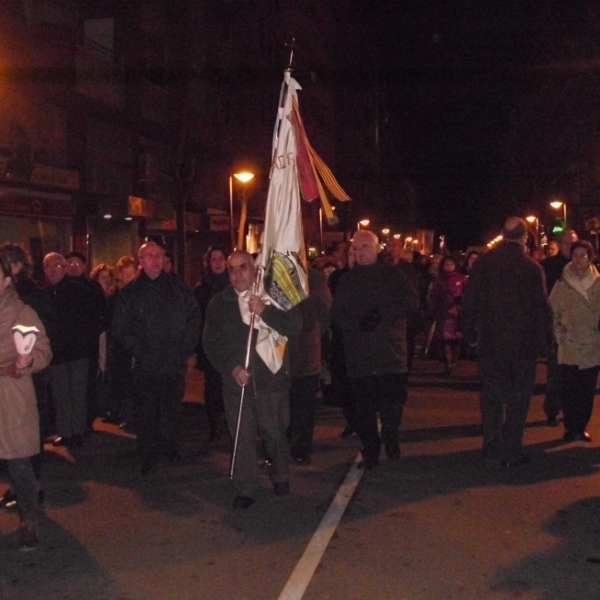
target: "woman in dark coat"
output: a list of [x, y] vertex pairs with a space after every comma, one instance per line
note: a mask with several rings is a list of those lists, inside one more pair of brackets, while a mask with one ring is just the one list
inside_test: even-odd
[[[227, 252], [224, 246], [212, 245], [207, 250], [203, 258], [204, 271], [201, 281], [195, 286], [193, 293], [200, 308], [203, 324], [208, 305], [214, 296], [229, 285], [229, 279], [226, 267]], [[210, 434], [209, 441], [218, 441], [224, 428], [224, 408], [221, 388], [222, 384], [220, 375], [212, 366], [206, 356], [202, 347], [201, 337], [198, 346], [196, 363], [197, 369], [203, 371], [205, 387], [204, 392], [205, 406], [210, 428]]]
[[455, 259], [447, 255], [441, 261], [439, 267], [439, 275], [433, 283], [429, 300], [429, 312], [435, 322], [435, 332], [434, 337], [438, 344], [443, 350], [443, 357], [446, 369], [446, 374], [450, 375], [458, 358], [462, 336], [459, 326], [459, 310], [467, 279], [465, 275], [457, 271]]

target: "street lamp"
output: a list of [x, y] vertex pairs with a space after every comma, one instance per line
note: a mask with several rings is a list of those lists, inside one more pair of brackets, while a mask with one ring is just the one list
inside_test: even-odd
[[357, 231], [361, 229], [361, 225], [364, 229], [365, 228], [370, 224], [370, 220], [365, 218], [365, 219], [360, 220], [357, 224]]
[[554, 202], [550, 202], [550, 206], [555, 209], [557, 210], [561, 208], [561, 205], [563, 208], [564, 231], [565, 233], [567, 230], [567, 207], [565, 202], [559, 201], [552, 201]]
[[[235, 249], [234, 224], [233, 199], [233, 180], [234, 176], [240, 182], [245, 184], [254, 178], [254, 174], [247, 171], [243, 171], [229, 176], [230, 225], [230, 236], [231, 250]], [[245, 213], [246, 205], [245, 198], [244, 196], [242, 203], [243, 223], [241, 214], [240, 219], [240, 226], [242, 230], [245, 225]], [[241, 243], [239, 245], [241, 248]]]
[[526, 221], [532, 224], [536, 223], [535, 224], [535, 240], [536, 248], [540, 248], [539, 229], [539, 218], [534, 215], [530, 215], [526, 217]]

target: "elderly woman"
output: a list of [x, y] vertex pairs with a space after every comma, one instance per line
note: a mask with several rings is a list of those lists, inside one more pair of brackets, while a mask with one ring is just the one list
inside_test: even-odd
[[[0, 256], [0, 458], [6, 461], [13, 487], [18, 499], [18, 506], [21, 522], [21, 549], [28, 550], [37, 547], [37, 518], [39, 510], [37, 482], [30, 458], [40, 452], [39, 420], [34, 389], [31, 374], [46, 367], [51, 359], [50, 344], [42, 324], [35, 311], [22, 302], [12, 284], [10, 264]], [[18, 354], [12, 330], [16, 325], [38, 328], [37, 339], [30, 354]]]
[[552, 290], [549, 301], [553, 311], [553, 324], [555, 337], [558, 345], [558, 363], [563, 376], [562, 399], [565, 431], [564, 438], [566, 442], [579, 441], [590, 442], [591, 438], [586, 429], [592, 413], [597, 378], [600, 367], [600, 332], [598, 328], [600, 313], [600, 275], [592, 262], [595, 254], [590, 243], [586, 241], [577, 241], [570, 248], [571, 261], [566, 265], [560, 278]]

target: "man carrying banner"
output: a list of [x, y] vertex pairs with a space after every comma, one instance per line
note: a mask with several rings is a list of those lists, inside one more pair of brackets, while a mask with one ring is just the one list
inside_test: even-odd
[[[203, 347], [210, 362], [220, 374], [223, 382], [223, 395], [227, 425], [232, 436], [238, 431], [236, 451], [232, 472], [233, 485], [236, 495], [233, 502], [233, 509], [246, 509], [255, 502], [254, 496], [259, 486], [256, 440], [257, 434], [262, 438], [271, 465], [269, 475], [276, 495], [283, 496], [289, 494], [289, 448], [287, 437], [289, 422], [289, 374], [285, 336], [299, 335], [302, 317], [296, 307], [285, 312], [252, 293], [255, 271], [252, 257], [247, 251], [233, 251], [226, 262], [231, 285], [216, 295], [207, 308], [203, 339]], [[251, 339], [248, 367], [245, 358], [252, 312], [254, 315], [254, 326]]]

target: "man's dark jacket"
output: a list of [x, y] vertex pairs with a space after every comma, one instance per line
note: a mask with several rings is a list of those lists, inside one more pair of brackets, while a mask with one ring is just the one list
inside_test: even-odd
[[478, 258], [473, 267], [462, 302], [461, 315], [462, 330], [466, 340], [477, 344], [480, 357], [502, 360], [514, 359], [521, 360], [534, 360], [540, 356], [546, 356], [552, 339], [550, 311], [548, 304], [543, 271], [539, 264], [526, 254], [520, 244], [504, 240], [495, 248]]
[[120, 290], [115, 303], [111, 330], [118, 343], [135, 358], [135, 370], [155, 376], [168, 375], [185, 375], [187, 368], [187, 359], [194, 352], [200, 334], [202, 321], [200, 311], [189, 287], [178, 278], [161, 273], [154, 281], [142, 272], [138, 278]]
[[[245, 364], [246, 344], [248, 338], [249, 326], [242, 319], [240, 312], [237, 293], [231, 285], [214, 297], [208, 305], [203, 335], [203, 347], [210, 362], [222, 377], [224, 396], [239, 394], [240, 390], [232, 375], [233, 370], [236, 366]], [[255, 348], [257, 331], [255, 328], [252, 339], [249, 366], [252, 376], [250, 385], [257, 393], [270, 393], [289, 389], [289, 362], [287, 348], [284, 358], [284, 363], [277, 373], [272, 373], [257, 353]], [[298, 309], [294, 308], [286, 312], [268, 304], [260, 317], [267, 325], [279, 333], [288, 337], [298, 335], [302, 324], [302, 319]]]
[[41, 292], [40, 300], [44, 307], [42, 312], [45, 316], [44, 322], [51, 345], [53, 355], [51, 364], [54, 365], [92, 357], [97, 352], [98, 334], [97, 329], [90, 326], [90, 315], [94, 313], [95, 305], [94, 298], [89, 289], [80, 282], [65, 276], [55, 285], [50, 285]]
[[546, 284], [548, 295], [551, 292], [555, 284], [562, 275], [565, 266], [570, 262], [569, 258], [565, 257], [563, 253], [560, 252], [554, 256], [548, 257], [541, 261], [541, 265], [544, 271], [546, 279]]
[[[362, 266], [357, 264], [340, 279], [333, 301], [331, 313], [331, 323], [343, 332], [345, 356], [348, 376], [357, 377], [375, 375], [407, 373], [406, 319], [417, 310], [419, 302], [417, 293], [405, 273], [395, 267], [378, 260], [374, 264]], [[369, 314], [374, 317], [369, 326]], [[377, 321], [377, 314], [380, 322], [374, 325]]]

